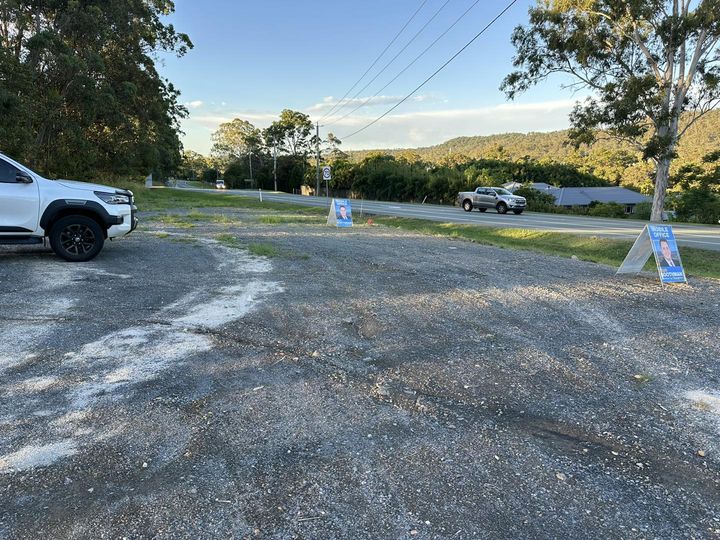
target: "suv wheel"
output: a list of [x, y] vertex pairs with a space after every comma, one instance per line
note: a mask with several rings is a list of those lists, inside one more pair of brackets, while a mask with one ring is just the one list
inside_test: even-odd
[[99, 224], [91, 218], [77, 215], [62, 218], [53, 225], [49, 235], [50, 243], [53, 250], [59, 257], [71, 262], [84, 262], [93, 259], [101, 250], [104, 244], [104, 234]]
[[465, 212], [471, 212], [473, 208], [472, 202], [469, 200], [464, 200], [462, 206]]
[[503, 214], [507, 213], [507, 205], [503, 202], [501, 202], [497, 204], [497, 213], [499, 214]]

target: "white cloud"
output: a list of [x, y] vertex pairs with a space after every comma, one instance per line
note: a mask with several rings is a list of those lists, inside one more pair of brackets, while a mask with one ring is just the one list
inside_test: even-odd
[[197, 109], [203, 106], [204, 102], [200, 100], [196, 100], [194, 101], [186, 102], [184, 105], [190, 109]]
[[[512, 132], [550, 131], [568, 128], [568, 116], [575, 102], [574, 100], [561, 100], [548, 102], [520, 104], [506, 103], [490, 107], [463, 109], [453, 109], [406, 113], [389, 115], [365, 130], [343, 141], [343, 149], [394, 148], [425, 146], [431, 146], [459, 136], [487, 135]], [[374, 117], [364, 116], [351, 116], [327, 127], [341, 139], [368, 124]]]
[[[343, 141], [343, 149], [350, 150], [377, 148], [397, 148], [435, 145], [459, 136], [487, 135], [512, 132], [550, 131], [568, 128], [568, 116], [576, 100], [558, 100], [538, 103], [505, 103], [487, 107], [409, 112], [389, 115], [364, 131], [347, 139], [342, 139], [372, 121], [379, 112], [351, 115], [339, 121], [340, 115], [327, 118], [326, 123], [338, 120], [321, 131], [331, 131]], [[208, 154], [211, 145], [210, 136], [220, 124], [236, 118], [247, 120], [262, 129], [278, 118], [279, 112], [258, 112], [228, 111], [220, 109], [200, 115], [193, 114], [183, 122], [185, 148]], [[416, 96], [413, 101], [433, 101], [445, 103], [434, 96]], [[307, 114], [318, 112], [315, 105], [305, 110]], [[395, 104], [399, 100], [389, 96], [381, 96]], [[335, 98], [326, 98], [327, 102], [335, 102]]]

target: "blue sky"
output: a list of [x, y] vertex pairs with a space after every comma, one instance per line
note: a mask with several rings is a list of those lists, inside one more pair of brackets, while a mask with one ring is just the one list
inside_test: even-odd
[[[313, 0], [213, 1], [176, 0], [176, 13], [167, 19], [180, 31], [188, 33], [195, 46], [184, 58], [162, 55], [160, 69], [182, 92], [182, 100], [190, 109], [190, 117], [183, 122], [185, 148], [208, 154], [211, 145], [210, 136], [220, 123], [238, 117], [264, 128], [285, 108], [303, 111], [318, 120], [340, 99], [421, 5], [423, 0]], [[483, 135], [512, 131], [546, 131], [567, 127], [567, 114], [577, 96], [560, 88], [560, 80], [550, 80], [510, 103], [498, 88], [504, 76], [512, 70], [511, 32], [516, 25], [526, 23], [531, 0], [520, 0], [492, 27], [414, 97], [377, 124], [359, 134], [343, 141], [343, 149], [429, 146], [460, 135]], [[330, 131], [342, 138], [386, 111], [447, 60], [506, 6], [506, 2], [482, 0], [439, 42], [367, 106], [320, 131]], [[440, 8], [434, 19], [357, 99], [368, 99], [393, 78], [473, 4], [476, 0], [427, 0], [413, 21], [350, 96], [352, 96], [398, 53]], [[337, 120], [354, 107], [348, 107], [324, 120]]]

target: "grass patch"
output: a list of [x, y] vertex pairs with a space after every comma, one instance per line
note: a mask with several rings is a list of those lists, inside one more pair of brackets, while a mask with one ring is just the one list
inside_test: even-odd
[[176, 228], [189, 229], [194, 227], [195, 225], [191, 220], [187, 219], [185, 215], [169, 214], [164, 215], [160, 215], [149, 218], [149, 221], [156, 221], [161, 223], [167, 226]]
[[188, 222], [208, 222], [226, 224], [240, 224], [241, 221], [232, 216], [221, 214], [213, 214], [194, 211], [182, 217], [184, 217]]
[[149, 217], [147, 221], [157, 221], [169, 226], [181, 228], [192, 228], [196, 223], [206, 222], [226, 224], [239, 224], [242, 222], [233, 217], [222, 214], [213, 214], [194, 211], [187, 214], [166, 214]]
[[270, 244], [264, 243], [252, 243], [248, 245], [248, 249], [253, 255], [266, 257], [271, 258], [279, 257], [282, 255], [279, 249], [274, 246]]
[[324, 224], [325, 222], [320, 216], [296, 214], [282, 214], [280, 215], [263, 215], [258, 218], [258, 222], [265, 224]]
[[[373, 218], [376, 223], [405, 230], [424, 234], [469, 240], [481, 244], [536, 252], [566, 257], [575, 256], [582, 260], [619, 267], [632, 245], [632, 241], [619, 240], [562, 233], [519, 229], [494, 228], [472, 225], [441, 223], [416, 219], [384, 217], [377, 216]], [[684, 266], [688, 275], [720, 279], [720, 252], [683, 247], [681, 251]], [[655, 263], [652, 257], [645, 269], [652, 269]]]
[[220, 234], [215, 236], [215, 238], [218, 242], [227, 247], [234, 248], [238, 249], [243, 247], [241, 243], [237, 239], [234, 235], [230, 234]]
[[[253, 255], [262, 257], [275, 258], [289, 255], [282, 252], [276, 247], [274, 245], [266, 243], [252, 243], [245, 245], [238, 240], [233, 234], [220, 234], [215, 236], [215, 239], [224, 246], [237, 249], [246, 249]], [[294, 257], [303, 259], [309, 258], [309, 256]]]
[[194, 245], [198, 243], [198, 240], [195, 238], [187, 236], [174, 236], [170, 238], [170, 241], [177, 243], [190, 244]]

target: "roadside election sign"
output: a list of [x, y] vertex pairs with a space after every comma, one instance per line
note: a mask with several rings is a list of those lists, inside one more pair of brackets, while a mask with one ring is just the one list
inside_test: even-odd
[[331, 179], [331, 167], [329, 166], [325, 166], [322, 168], [322, 172], [323, 180], [327, 181]]
[[686, 283], [687, 281], [681, 261], [679, 251], [673, 231], [671, 226], [661, 225], [647, 225], [648, 231], [652, 244], [656, 262], [661, 281], [664, 283]]
[[333, 225], [337, 227], [352, 227], [353, 224], [352, 219], [351, 202], [347, 199], [332, 199], [327, 222], [328, 225]]
[[652, 254], [654, 255], [659, 276], [662, 283], [687, 283], [678, 248], [672, 227], [668, 225], [648, 224], [640, 234], [617, 272], [618, 274], [629, 273], [640, 273]]

